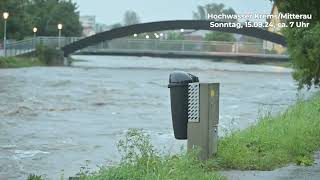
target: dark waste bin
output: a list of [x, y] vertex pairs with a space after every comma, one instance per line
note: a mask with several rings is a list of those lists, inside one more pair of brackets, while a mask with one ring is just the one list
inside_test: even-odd
[[188, 84], [191, 83], [195, 82], [199, 82], [198, 77], [188, 73], [180, 71], [170, 73], [168, 89], [169, 87], [170, 89], [171, 107], [172, 118], [174, 133], [176, 139], [187, 139], [187, 134], [188, 114]]

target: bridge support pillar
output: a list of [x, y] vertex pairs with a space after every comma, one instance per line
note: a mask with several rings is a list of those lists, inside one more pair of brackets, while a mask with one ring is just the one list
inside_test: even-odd
[[63, 65], [66, 66], [70, 65], [69, 64], [68, 59], [67, 57], [64, 57], [63, 61]]

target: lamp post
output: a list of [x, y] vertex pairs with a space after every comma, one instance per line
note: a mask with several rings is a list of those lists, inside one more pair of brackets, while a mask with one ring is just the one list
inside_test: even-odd
[[34, 38], [36, 38], [36, 34], [38, 29], [35, 27], [33, 29], [34, 34]]
[[62, 24], [58, 24], [59, 35], [58, 40], [58, 44], [59, 50], [61, 47], [61, 31], [63, 27], [63, 25]]
[[33, 35], [33, 40], [34, 48], [36, 48], [36, 34], [38, 29], [35, 27], [33, 29], [34, 37]]
[[4, 55], [6, 58], [6, 53], [7, 55], [6, 50], [6, 32], [7, 20], [9, 16], [9, 13], [8, 12], [4, 12], [3, 14], [4, 22], [4, 43], [3, 41], [4, 46], [3, 44], [4, 50]]

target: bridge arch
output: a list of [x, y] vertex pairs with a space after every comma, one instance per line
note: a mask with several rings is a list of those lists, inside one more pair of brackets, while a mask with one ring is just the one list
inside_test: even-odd
[[284, 36], [271, 32], [265, 30], [260, 28], [248, 28], [246, 27], [238, 29], [234, 27], [210, 27], [210, 21], [204, 20], [175, 20], [171, 21], [164, 21], [145, 23], [138, 24], [117, 28], [107, 31], [96, 34], [72, 43], [63, 47], [62, 48], [65, 57], [81, 49], [97, 44], [101, 42], [123, 37], [126, 37], [131, 35], [136, 34], [151, 32], [171, 30], [186, 29], [199, 30], [218, 31], [222, 32], [239, 34], [253, 37], [265, 40], [282, 45], [282, 46], [287, 47], [287, 45]]

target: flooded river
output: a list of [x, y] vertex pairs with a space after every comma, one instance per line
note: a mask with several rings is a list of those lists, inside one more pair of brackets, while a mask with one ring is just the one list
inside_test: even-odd
[[25, 179], [29, 173], [44, 174], [50, 179], [59, 179], [63, 169], [65, 177], [74, 175], [87, 160], [91, 168], [119, 160], [119, 155], [116, 149], [116, 142], [125, 135], [128, 128], [143, 128], [150, 134], [154, 145], [160, 151], [166, 153], [174, 153], [179, 152], [181, 146], [185, 146], [185, 141], [174, 140], [171, 120], [168, 81], [169, 74], [176, 70], [183, 70], [198, 76], [201, 82], [221, 82], [221, 89], [220, 136], [228, 129], [238, 128], [242, 129], [255, 122], [261, 112], [271, 111], [276, 112], [283, 110], [295, 101], [297, 93], [296, 86], [290, 74], [290, 69], [272, 66], [223, 63], [194, 59], [189, 60], [152, 58], [96, 56], [75, 56], [75, 58], [84, 60], [74, 63], [73, 67], [39, 67], [16, 69], [0, 69], [0, 179]]

